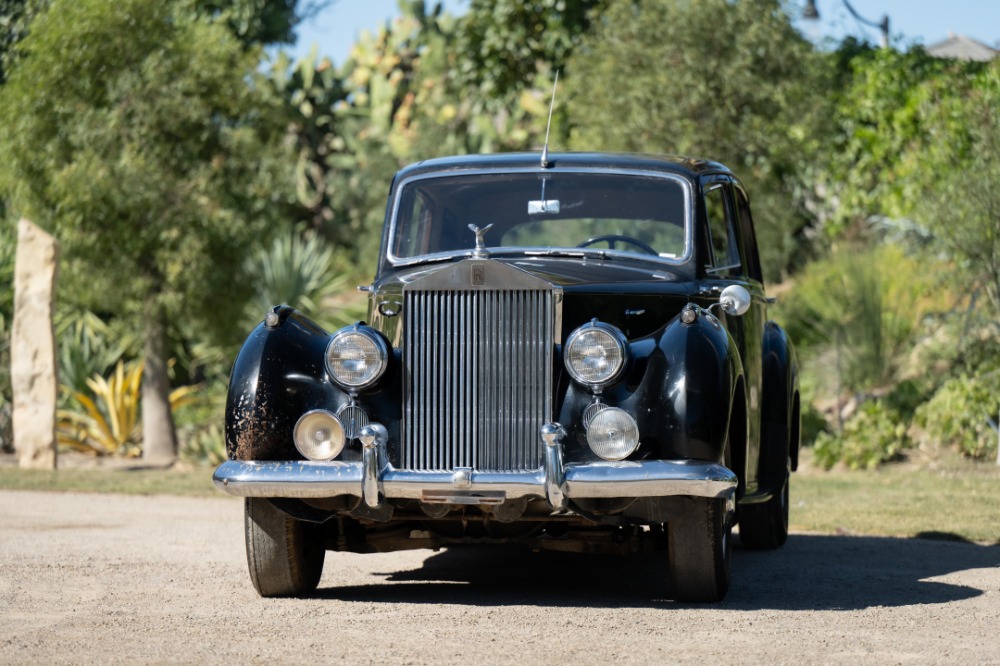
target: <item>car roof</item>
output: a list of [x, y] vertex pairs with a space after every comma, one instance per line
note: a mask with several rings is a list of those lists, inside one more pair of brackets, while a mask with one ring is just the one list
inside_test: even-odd
[[[577, 152], [549, 153], [546, 170], [593, 168], [652, 171], [659, 171], [694, 178], [703, 173], [732, 173], [727, 167], [717, 162], [689, 157], [615, 153]], [[396, 174], [396, 181], [422, 174], [464, 170], [517, 169], [536, 167], [541, 171], [541, 152], [520, 152], [477, 155], [467, 155], [435, 158], [418, 162], [405, 167]]]

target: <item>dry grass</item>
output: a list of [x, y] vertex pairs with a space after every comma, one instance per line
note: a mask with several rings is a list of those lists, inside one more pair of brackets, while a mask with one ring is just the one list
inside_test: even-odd
[[963, 540], [980, 543], [1000, 544], [1000, 467], [990, 462], [974, 462], [952, 454], [924, 457], [908, 462], [884, 465], [875, 471], [851, 471], [836, 469], [826, 472], [808, 464], [811, 452], [805, 451], [803, 467], [792, 477], [791, 528], [799, 531]]
[[99, 458], [71, 453], [59, 453], [59, 469], [52, 471], [17, 468], [14, 456], [3, 456], [0, 460], [0, 490], [29, 490], [62, 492], [71, 491], [149, 495], [160, 494], [191, 496], [223, 496], [212, 485], [212, 468], [179, 464], [169, 469], [145, 466], [140, 460], [117, 458]]

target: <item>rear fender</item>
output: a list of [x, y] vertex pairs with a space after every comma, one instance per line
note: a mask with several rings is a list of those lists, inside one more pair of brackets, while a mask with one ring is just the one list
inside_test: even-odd
[[792, 470], [797, 469], [799, 449], [799, 388], [798, 367], [793, 345], [784, 330], [772, 320], [766, 324], [763, 346], [763, 390], [761, 451], [758, 477], [763, 491], [778, 492], [790, 465]]

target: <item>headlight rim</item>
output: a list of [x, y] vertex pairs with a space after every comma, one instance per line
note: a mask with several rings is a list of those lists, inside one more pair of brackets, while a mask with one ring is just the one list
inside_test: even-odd
[[[389, 364], [389, 347], [381, 335], [374, 329], [364, 324], [357, 324], [340, 329], [331, 335], [324, 351], [324, 365], [329, 376], [339, 387], [351, 393], [364, 390], [370, 388], [379, 382], [385, 374]], [[331, 358], [331, 351], [335, 343], [344, 336], [351, 334], [359, 334], [365, 337], [373, 343], [377, 349], [380, 358], [378, 370], [365, 381], [357, 383], [345, 382], [334, 370]]]
[[[563, 348], [563, 358], [564, 366], [572, 379], [579, 384], [591, 390], [602, 390], [617, 383], [624, 374], [630, 359], [628, 339], [619, 328], [611, 324], [594, 319], [576, 328], [567, 338]], [[578, 374], [569, 361], [569, 357], [572, 346], [581, 335], [596, 329], [608, 333], [617, 344], [620, 350], [622, 360], [618, 367], [604, 379], [600, 381], [587, 380]]]

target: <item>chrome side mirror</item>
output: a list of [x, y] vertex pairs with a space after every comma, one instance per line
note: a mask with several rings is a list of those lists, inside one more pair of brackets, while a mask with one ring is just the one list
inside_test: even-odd
[[730, 285], [723, 290], [719, 298], [719, 304], [724, 312], [728, 315], [736, 316], [740, 316], [746, 313], [750, 306], [751, 302], [751, 298], [749, 293], [744, 287], [737, 285]]

